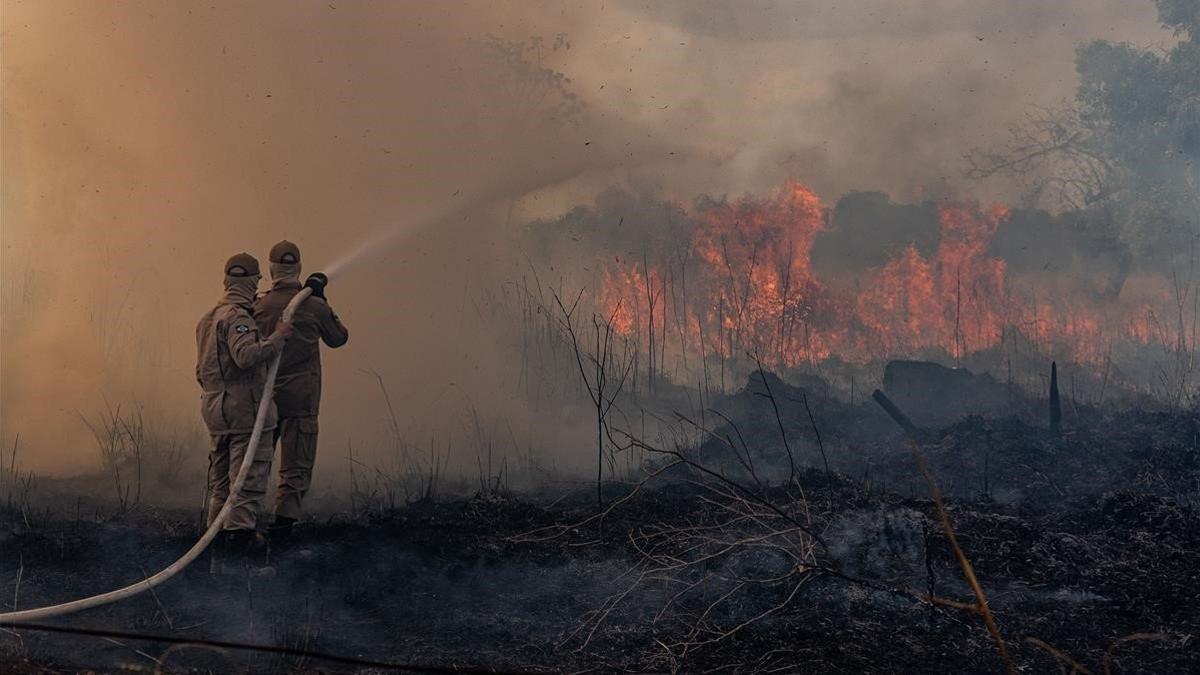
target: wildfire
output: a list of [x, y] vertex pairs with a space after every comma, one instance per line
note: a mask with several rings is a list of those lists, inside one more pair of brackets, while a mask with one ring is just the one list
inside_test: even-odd
[[620, 335], [648, 338], [661, 352], [673, 337], [677, 350], [728, 357], [752, 352], [773, 366], [790, 366], [836, 357], [849, 362], [860, 363], [936, 350], [956, 358], [1001, 346], [1008, 335], [1019, 334], [1035, 345], [1051, 346], [1084, 363], [1101, 361], [1113, 340], [1177, 340], [1171, 326], [1147, 318], [1146, 304], [1113, 313], [1037, 287], [1019, 294], [1013, 287], [1004, 260], [988, 255], [988, 244], [1010, 213], [1003, 205], [984, 210], [961, 203], [939, 207], [940, 241], [928, 258], [911, 245], [895, 252], [885, 265], [867, 271], [853, 291], [836, 291], [814, 273], [810, 260], [815, 239], [827, 226], [827, 209], [812, 189], [791, 180], [764, 198], [749, 197], [697, 209], [689, 215], [696, 222], [683, 264], [613, 259], [604, 264], [599, 302]]
[[1005, 266], [1002, 260], [986, 256], [987, 244], [1007, 210], [999, 206], [984, 215], [964, 206], [944, 206], [938, 211], [942, 237], [933, 258], [926, 261], [911, 245], [874, 274], [866, 290], [855, 299], [856, 318], [880, 343], [876, 345], [880, 353], [901, 353], [929, 347], [940, 347], [955, 356], [995, 346], [1002, 335], [1005, 281]]

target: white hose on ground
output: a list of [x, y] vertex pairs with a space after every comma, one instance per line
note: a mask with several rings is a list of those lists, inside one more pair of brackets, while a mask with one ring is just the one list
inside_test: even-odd
[[[169, 580], [188, 566], [207, 548], [223, 527], [231, 512], [234, 501], [242, 489], [260, 442], [267, 412], [272, 401], [274, 385], [282, 354], [282, 350], [272, 361], [268, 371], [266, 382], [247, 450], [237, 475], [230, 489], [230, 494], [219, 513], [198, 541], [182, 556], [169, 566], [152, 576], [123, 588], [61, 604], [26, 610], [0, 613], [0, 624], [33, 621], [69, 614], [122, 600], [151, 589]], [[283, 322], [290, 322], [296, 309], [312, 292], [310, 288], [305, 287], [298, 292], [285, 308], [282, 318]]]

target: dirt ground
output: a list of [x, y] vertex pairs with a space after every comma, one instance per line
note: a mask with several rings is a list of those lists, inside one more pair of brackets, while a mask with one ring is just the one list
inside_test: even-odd
[[[604, 490], [609, 512], [597, 519], [594, 488], [563, 495], [499, 494], [417, 503], [367, 516], [323, 514], [301, 524], [296, 550], [272, 560], [277, 573], [271, 578], [211, 578], [199, 563], [152, 594], [53, 622], [152, 634], [276, 645], [410, 666], [505, 672], [611, 671], [842, 672], [1004, 672], [1006, 666], [982, 619], [911, 452], [873, 407], [815, 400], [810, 421], [797, 392], [778, 391], [784, 434], [760, 396], [746, 390], [721, 402], [730, 423], [673, 465], [670, 453], [650, 457], [645, 467], [660, 473], [640, 487], [614, 483]], [[1173, 673], [1200, 672], [1200, 519], [1200, 456], [1196, 416], [1170, 412], [1082, 410], [1059, 437], [1018, 416], [994, 420], [969, 418], [930, 434], [920, 452], [943, 492], [954, 533], [986, 593], [1008, 656], [1020, 672]], [[0, 518], [0, 605], [26, 608], [103, 591], [135, 580], [172, 561], [197, 536], [194, 511], [142, 507], [117, 518], [58, 513], [26, 514], [9, 509]], [[7, 672], [77, 671], [288, 672], [375, 672], [371, 668], [326, 662], [317, 658], [17, 630], [0, 632], [0, 670]], [[754, 471], [720, 453], [743, 447]]]

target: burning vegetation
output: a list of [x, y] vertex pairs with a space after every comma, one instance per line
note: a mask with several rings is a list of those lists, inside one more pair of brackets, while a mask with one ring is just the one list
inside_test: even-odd
[[[1159, 22], [1176, 40], [1159, 51], [1099, 41], [1078, 47], [1076, 98], [1014, 122], [1010, 139], [967, 151], [961, 181], [886, 194], [822, 172], [838, 164], [801, 148], [788, 176], [737, 183], [725, 148], [696, 147], [685, 164], [663, 140], [631, 146], [668, 108], [606, 72], [566, 77], [580, 38], [463, 37], [464, 26], [518, 19], [496, 10], [426, 14], [422, 5], [382, 5], [384, 21], [340, 3], [290, 15], [281, 42], [333, 25], [285, 86], [253, 99], [256, 134], [278, 126], [265, 107], [327, 79], [342, 109], [314, 103], [282, 147], [331, 146], [306, 157], [313, 177], [346, 168], [344, 192], [314, 202], [342, 223], [346, 204], [373, 211], [372, 197], [416, 174], [394, 163], [404, 153], [444, 159], [407, 191], [413, 223], [445, 223], [439, 239], [413, 243], [414, 225], [379, 229], [333, 259], [338, 307], [356, 327], [356, 340], [326, 362], [333, 405], [324, 410], [312, 491], [254, 564], [216, 575], [195, 564], [151, 591], [43, 626], [4, 623], [3, 615], [135, 584], [180, 558], [203, 531], [204, 433], [171, 425], [142, 406], [107, 401], [102, 415], [76, 410], [100, 473], [45, 476], [27, 467], [42, 449], [10, 429], [17, 411], [46, 408], [44, 400], [6, 401], [0, 469], [0, 670], [170, 672], [961, 672], [1168, 673], [1200, 671], [1200, 382], [1200, 282], [1195, 213], [1200, 212], [1200, 14], [1193, 0], [1157, 0]], [[751, 10], [702, 22], [667, 2], [612, 11], [670, 23], [653, 41], [686, 48], [682, 35], [723, 48], [744, 42], [746, 25], [794, 47], [838, 26], [766, 27]], [[746, 192], [704, 195], [703, 182], [670, 184], [626, 163], [650, 154], [686, 175], [706, 160]], [[421, 66], [410, 88], [386, 88], [396, 61], [392, 26], [429, 23], [403, 53]], [[29, 282], [16, 291], [6, 276], [5, 329], [40, 324]], [[897, 112], [839, 79], [834, 109]], [[356, 100], [346, 72], [380, 73], [381, 98]], [[947, 169], [920, 165], [922, 154], [896, 183], [921, 184]], [[673, 108], [722, 130], [720, 115], [685, 99]], [[362, 153], [326, 165], [352, 124]], [[261, 202], [259, 178], [234, 171], [245, 205]], [[316, 228], [314, 256], [351, 232]], [[905, 40], [931, 22], [927, 7], [898, 29]], [[568, 210], [536, 210], [530, 202], [568, 193]], [[263, 153], [250, 165], [264, 174], [287, 163]], [[921, 118], [920, 142], [942, 133], [935, 120]], [[226, 70], [197, 79], [221, 92]], [[364, 55], [337, 53], [366, 35]], [[176, 28], [195, 21], [164, 7]], [[315, 417], [299, 426], [317, 443]], [[611, 186], [579, 197], [578, 184]], [[619, 106], [602, 98], [625, 85]], [[1003, 205], [973, 196], [1003, 192]], [[178, 64], [208, 63], [181, 52]]]
[[[939, 355], [956, 363], [983, 352], [1002, 354], [1016, 340], [1045, 355], [1101, 367], [1115, 345], [1193, 349], [1195, 339], [1195, 284], [1162, 274], [1144, 274], [1131, 292], [1102, 296], [1083, 284], [1044, 284], [1037, 273], [1012, 272], [993, 244], [1014, 216], [1008, 207], [936, 204], [937, 242], [925, 253], [910, 239], [888, 251], [883, 265], [856, 268], [854, 261], [824, 263], [825, 275], [813, 268], [822, 235], [838, 236], [829, 210], [809, 187], [791, 180], [765, 197], [745, 196], [732, 201], [701, 201], [694, 210], [670, 207], [687, 225], [675, 251], [640, 255], [602, 254], [597, 312], [609, 317], [617, 333], [641, 344], [650, 366], [665, 371], [667, 358], [699, 362], [756, 354], [772, 368], [797, 368], [835, 359], [859, 365], [921, 355]], [[883, 233], [896, 225], [885, 216], [870, 224]]]

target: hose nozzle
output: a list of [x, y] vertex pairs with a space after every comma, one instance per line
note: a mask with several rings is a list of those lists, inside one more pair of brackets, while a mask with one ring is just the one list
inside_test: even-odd
[[320, 271], [309, 275], [304, 284], [305, 287], [311, 289], [312, 295], [324, 299], [324, 290], [329, 281], [328, 276]]

